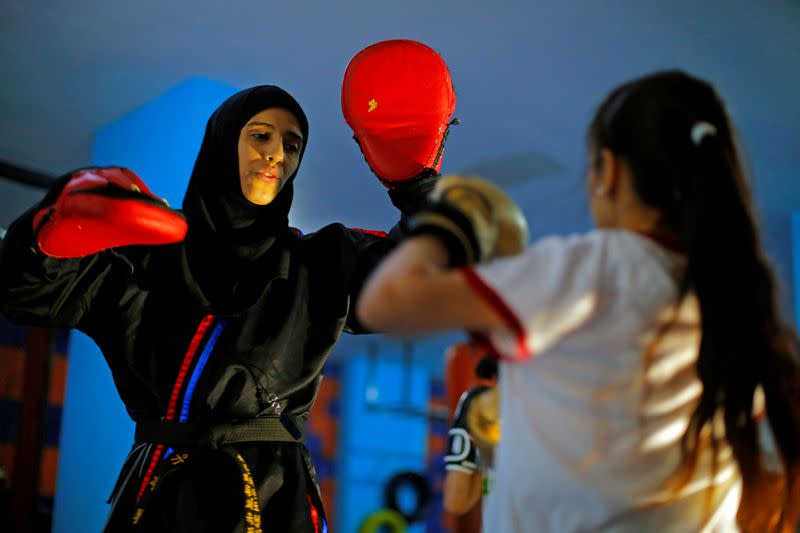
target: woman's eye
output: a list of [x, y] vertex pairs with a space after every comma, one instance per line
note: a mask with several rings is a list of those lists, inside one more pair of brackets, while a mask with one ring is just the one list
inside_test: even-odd
[[286, 145], [286, 150], [291, 153], [298, 153], [300, 150], [300, 145], [295, 143], [291, 143]]
[[260, 132], [256, 133], [253, 133], [252, 136], [255, 139], [259, 141], [264, 141], [269, 140], [270, 136], [270, 134], [266, 132]]

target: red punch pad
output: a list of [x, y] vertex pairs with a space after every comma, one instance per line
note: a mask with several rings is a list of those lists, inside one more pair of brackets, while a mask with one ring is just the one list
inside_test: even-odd
[[38, 212], [34, 219], [37, 243], [42, 252], [50, 256], [59, 258], [82, 257], [110, 248], [131, 245], [158, 245], [179, 242], [185, 237], [187, 226], [185, 219], [179, 212], [170, 208], [150, 191], [141, 179], [128, 169], [120, 168], [92, 168], [78, 171], [72, 176], [54, 204]]
[[449, 71], [441, 57], [430, 47], [412, 40], [388, 40], [371, 45], [354, 56], [347, 67], [342, 84], [342, 108], [345, 120], [351, 128], [371, 169], [387, 185], [416, 178], [424, 169], [440, 170], [442, 142], [455, 108], [456, 100]]

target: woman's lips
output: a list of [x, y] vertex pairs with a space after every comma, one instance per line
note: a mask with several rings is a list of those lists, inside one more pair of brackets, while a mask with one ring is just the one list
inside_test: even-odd
[[270, 172], [266, 171], [257, 171], [255, 174], [257, 178], [258, 178], [265, 181], [280, 181], [280, 178], [278, 177], [274, 174]]

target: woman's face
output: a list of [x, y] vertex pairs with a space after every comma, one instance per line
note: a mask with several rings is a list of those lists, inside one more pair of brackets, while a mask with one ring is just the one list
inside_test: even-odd
[[268, 108], [251, 117], [241, 130], [238, 143], [238, 159], [241, 190], [246, 199], [256, 205], [266, 205], [272, 202], [298, 167], [304, 141], [298, 120], [290, 111], [280, 108]]

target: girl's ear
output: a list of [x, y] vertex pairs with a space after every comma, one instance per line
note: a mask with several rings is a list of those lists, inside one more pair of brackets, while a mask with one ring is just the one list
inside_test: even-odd
[[622, 162], [618, 156], [609, 150], [603, 149], [600, 154], [599, 159], [600, 166], [597, 170], [597, 181], [595, 188], [597, 192], [602, 191], [602, 194], [607, 194], [612, 195], [616, 192], [619, 182], [620, 167]]

